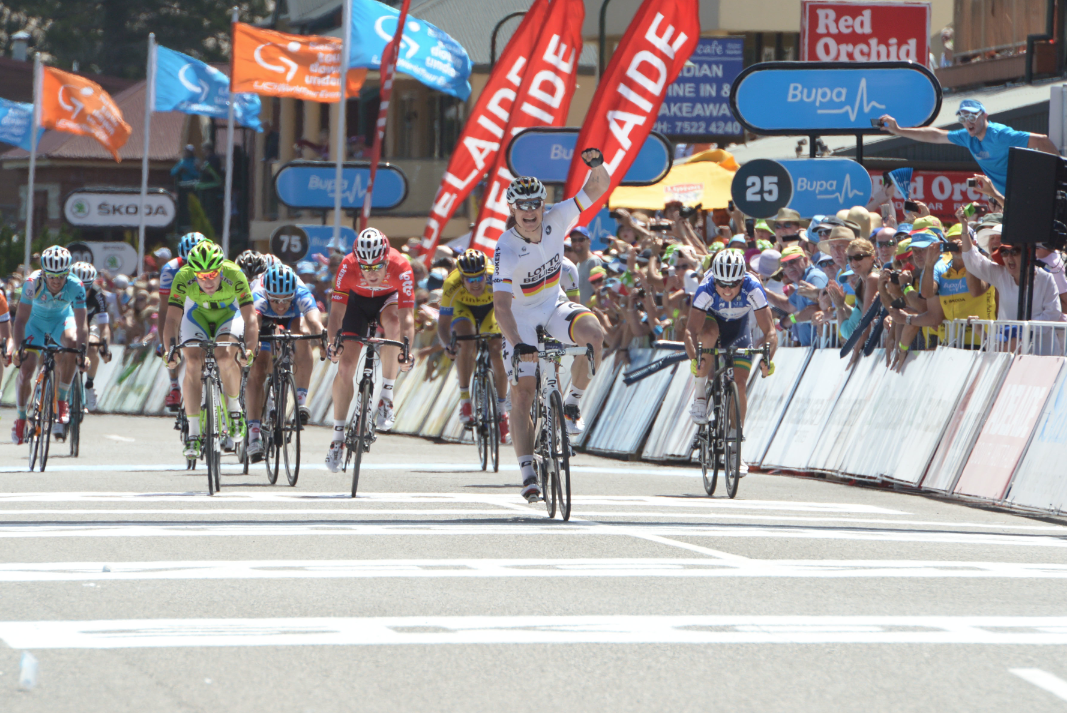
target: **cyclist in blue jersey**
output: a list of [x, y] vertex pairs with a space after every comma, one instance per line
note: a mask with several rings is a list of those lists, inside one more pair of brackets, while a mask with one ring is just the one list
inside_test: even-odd
[[[716, 255], [710, 269], [694, 295], [685, 336], [686, 351], [691, 359], [696, 360], [696, 343], [701, 343], [704, 348], [733, 346], [740, 348], [752, 348], [750, 316], [754, 315], [756, 323], [764, 334], [755, 345], [769, 344], [772, 358], [778, 347], [778, 341], [764, 289], [757, 278], [746, 271], [746, 264], [742, 252], [726, 248]], [[696, 365], [694, 401], [689, 412], [695, 423], [704, 424], [708, 422], [708, 407], [705, 397], [706, 381], [717, 360], [703, 357]], [[734, 359], [733, 377], [738, 387], [740, 417], [743, 425], [747, 407], [747, 384], [752, 359], [740, 356]], [[768, 375], [768, 365], [762, 362], [760, 366], [764, 378]]]
[[[12, 361], [19, 370], [16, 401], [18, 413], [13, 432], [13, 440], [20, 445], [24, 441], [27, 405], [38, 360], [36, 351], [19, 352], [24, 340], [35, 346], [44, 346], [46, 334], [61, 346], [72, 348], [85, 345], [88, 337], [87, 322], [86, 293], [79, 278], [71, 273], [72, 257], [68, 250], [60, 246], [51, 246], [41, 253], [41, 269], [32, 273], [25, 281], [13, 328]], [[57, 395], [58, 399], [57, 428], [62, 432], [69, 420], [69, 407], [68, 396], [76, 368], [84, 368], [85, 364], [78, 365], [74, 354], [59, 354], [56, 359], [58, 376]]]
[[[288, 266], [279, 264], [271, 267], [256, 280], [256, 286], [252, 288], [255, 315], [260, 324], [260, 334], [270, 334], [277, 325], [297, 334], [319, 334], [324, 330], [321, 314], [312, 293]], [[261, 341], [259, 354], [255, 357], [246, 386], [246, 397], [249, 431], [248, 453], [252, 460], [261, 460], [263, 452], [260, 415], [262, 411], [264, 384], [272, 367], [272, 344]], [[312, 341], [303, 340], [295, 344], [295, 376], [299, 414], [302, 422], [306, 424], [310, 417], [306, 401], [313, 369]]]
[[[167, 262], [161, 269], [159, 291], [160, 305], [166, 305], [169, 299], [174, 278], [180, 269], [185, 265], [189, 253], [195, 245], [208, 239], [204, 235], [198, 232], [191, 232], [186, 234], [179, 240], [177, 252], [178, 256]], [[178, 368], [168, 369], [171, 385], [165, 403], [166, 408], [172, 411], [177, 411], [181, 404], [181, 395]], [[163, 345], [159, 344], [157, 348], [157, 354], [162, 356]]]

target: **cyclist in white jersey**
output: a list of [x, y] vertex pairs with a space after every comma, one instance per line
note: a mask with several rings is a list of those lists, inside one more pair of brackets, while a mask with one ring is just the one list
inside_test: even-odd
[[[543, 327], [547, 334], [565, 344], [593, 344], [595, 365], [600, 365], [604, 335], [600, 323], [588, 309], [569, 300], [560, 286], [563, 264], [564, 241], [584, 210], [594, 205], [603, 197], [610, 185], [610, 177], [603, 165], [603, 156], [599, 149], [587, 149], [580, 155], [591, 170], [584, 186], [577, 196], [559, 203], [546, 213], [544, 204], [547, 194], [539, 179], [527, 177], [516, 178], [508, 188], [507, 199], [514, 223], [498, 240], [495, 251], [493, 283], [495, 316], [505, 338], [504, 361], [510, 379], [512, 372], [512, 353], [519, 354], [518, 383], [511, 388], [511, 423], [513, 443], [523, 479], [522, 495], [531, 503], [542, 497], [533, 467], [533, 425], [529, 416], [535, 393], [535, 374], [537, 366], [537, 327]], [[572, 384], [564, 405], [568, 433], [580, 433], [584, 428], [580, 413], [580, 399], [589, 382], [588, 369], [573, 369]]]

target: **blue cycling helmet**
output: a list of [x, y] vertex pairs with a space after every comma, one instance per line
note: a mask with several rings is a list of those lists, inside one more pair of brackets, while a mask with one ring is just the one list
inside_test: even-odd
[[178, 246], [178, 255], [183, 261], [187, 260], [189, 253], [194, 246], [207, 239], [204, 235], [198, 232], [191, 232], [184, 235], [180, 240]]
[[297, 285], [297, 277], [290, 267], [283, 265], [274, 265], [262, 275], [262, 285], [269, 296], [290, 296], [295, 293]]

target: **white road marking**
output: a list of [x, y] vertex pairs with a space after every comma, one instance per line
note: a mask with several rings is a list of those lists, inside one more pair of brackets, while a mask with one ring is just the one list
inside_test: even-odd
[[417, 616], [409, 617], [229, 619], [135, 619], [129, 620], [0, 622], [0, 636], [12, 649], [44, 649], [67, 648], [90, 649], [242, 646], [490, 644], [546, 644], [589, 643], [612, 644], [960, 644], [983, 645], [1067, 645], [1067, 617], [821, 616]]
[[470, 536], [569, 535], [646, 537], [652, 535], [664, 537], [762, 538], [955, 544], [982, 546], [1041, 547], [1067, 548], [1067, 539], [1042, 535], [909, 530], [828, 528], [824, 529], [783, 526], [753, 526], [692, 524], [634, 523], [619, 524], [548, 521], [542, 510], [531, 509], [529, 521], [508, 523], [492, 522], [482, 523], [427, 521], [423, 522], [369, 523], [345, 521], [325, 521], [314, 523], [265, 522], [217, 523], [61, 523], [24, 522], [0, 524], [0, 538], [118, 537], [307, 536], [438, 536], [447, 535]]
[[704, 554], [721, 560], [732, 561], [745, 560], [749, 559], [743, 556], [707, 548], [691, 543], [671, 539], [655, 535], [644, 534], [638, 535], [631, 533], [634, 537], [659, 544], [666, 545]]
[[39, 582], [178, 580], [457, 578], [783, 578], [846, 579], [888, 578], [901, 579], [1067, 579], [1067, 565], [999, 562], [970, 562], [903, 560], [757, 560], [738, 557], [727, 561], [699, 558], [459, 559], [311, 560], [187, 561], [16, 563], [0, 565], [0, 583]]
[[108, 434], [103, 437], [108, 439], [120, 442], [126, 442], [131, 443], [136, 441], [136, 439], [115, 434]]
[[[152, 502], [232, 504], [250, 502], [312, 503], [316, 502], [351, 503], [353, 507], [373, 503], [418, 503], [422, 504], [463, 503], [518, 505], [528, 509], [545, 510], [541, 504], [531, 509], [516, 492], [505, 494], [483, 493], [366, 493], [353, 500], [348, 492], [320, 492], [285, 489], [274, 492], [258, 492], [238, 491], [228, 492], [224, 491], [212, 497], [201, 491], [141, 493], [131, 492], [56, 492], [0, 493], [0, 504], [35, 502]], [[655, 496], [590, 496], [573, 496], [573, 502], [584, 505], [621, 506], [647, 506], [709, 510], [744, 510], [846, 514], [904, 515], [909, 513], [877, 506], [849, 503], [746, 500]]]
[[1048, 672], [1038, 669], [1009, 669], [1011, 673], [1042, 689], [1054, 695], [1062, 700], [1067, 701], [1067, 682], [1060, 678]]

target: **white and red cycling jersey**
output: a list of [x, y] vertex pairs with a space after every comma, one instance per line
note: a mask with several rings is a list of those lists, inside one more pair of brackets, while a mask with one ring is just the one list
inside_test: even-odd
[[350, 252], [343, 260], [336, 275], [334, 291], [331, 298], [333, 302], [347, 303], [351, 294], [366, 297], [382, 297], [393, 293], [397, 294], [397, 305], [399, 309], [410, 309], [414, 307], [414, 276], [409, 261], [396, 248], [388, 247], [386, 257], [386, 274], [381, 284], [374, 286], [369, 285], [363, 276], [355, 255]]

